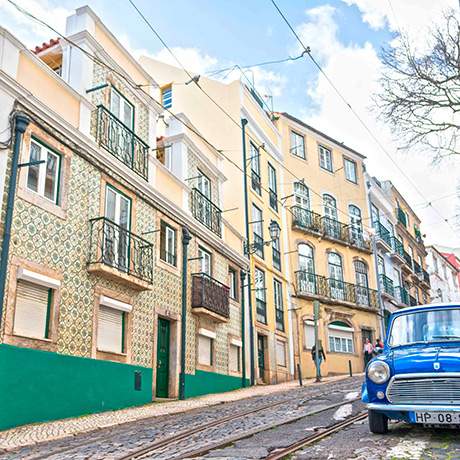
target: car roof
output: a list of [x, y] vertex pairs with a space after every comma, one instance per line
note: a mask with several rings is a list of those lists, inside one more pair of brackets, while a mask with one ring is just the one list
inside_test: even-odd
[[460, 309], [460, 303], [452, 302], [447, 302], [445, 303], [437, 303], [421, 305], [409, 307], [402, 308], [402, 309], [392, 313], [392, 316], [395, 316], [405, 314], [410, 312], [427, 310], [436, 309], [440, 309], [448, 307], [459, 307]]

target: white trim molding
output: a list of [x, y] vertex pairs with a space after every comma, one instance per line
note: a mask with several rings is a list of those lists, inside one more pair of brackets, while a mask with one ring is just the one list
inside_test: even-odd
[[132, 310], [132, 305], [124, 302], [119, 301], [115, 299], [108, 297], [104, 295], [100, 295], [100, 305], [102, 305], [125, 312], [130, 313]]
[[57, 289], [61, 286], [61, 281], [39, 273], [24, 268], [19, 266], [17, 274], [17, 279], [19, 279], [33, 283], [53, 289]]

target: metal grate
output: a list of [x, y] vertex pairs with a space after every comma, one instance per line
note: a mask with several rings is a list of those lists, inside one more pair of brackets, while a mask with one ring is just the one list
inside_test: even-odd
[[453, 377], [436, 377], [422, 378], [396, 379], [391, 382], [387, 391], [387, 397], [390, 402], [394, 404], [426, 404], [431, 405], [435, 404], [456, 405], [460, 404], [460, 375]]

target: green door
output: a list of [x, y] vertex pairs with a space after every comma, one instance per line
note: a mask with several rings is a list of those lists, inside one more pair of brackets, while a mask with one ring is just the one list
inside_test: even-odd
[[158, 318], [158, 325], [157, 347], [156, 386], [156, 397], [165, 398], [169, 396], [168, 390], [169, 380], [169, 354], [170, 332], [170, 322], [162, 318]]
[[258, 348], [258, 357], [259, 377], [264, 380], [265, 375], [264, 371], [265, 369], [265, 357], [264, 353], [265, 343], [264, 337], [263, 335], [259, 335], [257, 336]]

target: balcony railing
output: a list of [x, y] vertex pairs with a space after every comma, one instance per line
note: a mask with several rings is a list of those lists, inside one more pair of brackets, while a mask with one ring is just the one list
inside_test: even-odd
[[428, 285], [430, 285], [430, 277], [427, 271], [423, 269], [423, 282], [424, 282]]
[[384, 292], [389, 295], [393, 297], [394, 297], [395, 293], [394, 292], [393, 280], [387, 276], [383, 274], [380, 274], [379, 277], [380, 285], [383, 291]]
[[409, 305], [409, 295], [408, 290], [401, 286], [398, 286], [394, 288], [395, 290], [395, 296], [399, 303], [406, 305]]
[[229, 319], [229, 287], [226, 286], [205, 273], [192, 274], [192, 308], [201, 308], [219, 316], [225, 318]]
[[358, 248], [369, 251], [371, 250], [371, 244], [369, 239], [365, 239], [362, 230], [354, 227], [353, 226], [349, 226], [348, 228], [349, 232], [349, 241], [350, 245], [351, 245]]
[[269, 190], [269, 202], [270, 206], [273, 210], [278, 211], [278, 196], [276, 192], [272, 190]]
[[406, 215], [402, 209], [398, 207], [397, 210], [397, 217], [399, 222], [405, 227], [407, 227], [407, 220]]
[[377, 308], [378, 302], [377, 291], [364, 286], [357, 285], [339, 280], [318, 275], [303, 271], [296, 271], [297, 292], [301, 295], [319, 296], [329, 299], [352, 303]]
[[267, 324], [267, 316], [266, 303], [265, 301], [260, 299], [256, 299], [256, 317], [258, 322], [265, 324]]
[[282, 331], [286, 330], [285, 329], [284, 322], [284, 311], [281, 309], [276, 308], [275, 311], [276, 329]]
[[378, 221], [376, 224], [376, 233], [377, 237], [389, 246], [391, 247], [391, 234], [389, 230], [382, 224]]
[[348, 242], [348, 231], [347, 233], [348, 226], [334, 219], [323, 215], [322, 220], [322, 228], [325, 236], [331, 238]]
[[273, 265], [277, 270], [281, 271], [281, 255], [279, 250], [274, 247], [272, 249], [272, 259]]
[[403, 257], [405, 261], [405, 262], [412, 270], [412, 259], [410, 255], [407, 251], [403, 250]]
[[257, 194], [261, 195], [261, 178], [259, 174], [255, 171], [253, 170], [251, 170], [251, 184], [252, 188]]
[[125, 274], [133, 276], [151, 284], [153, 283], [153, 254], [154, 256], [153, 244], [111, 221], [105, 217], [90, 219], [90, 248], [88, 265], [97, 264], [102, 264], [115, 269]]
[[413, 269], [416, 274], [421, 274], [422, 272], [422, 268], [419, 263], [418, 264], [415, 260], [411, 261], [413, 262]]
[[311, 231], [316, 233], [320, 233], [322, 228], [321, 221], [321, 217], [319, 214], [299, 206], [294, 206], [290, 209], [292, 209], [293, 220], [292, 223], [293, 227], [303, 230], [307, 231]]
[[107, 109], [102, 105], [97, 106], [97, 122], [96, 139], [99, 144], [135, 172], [146, 180], [148, 180], [148, 156], [149, 146], [143, 141], [128, 127]]
[[192, 215], [200, 222], [207, 227], [207, 228], [220, 237], [222, 236], [222, 213], [219, 207], [218, 207], [202, 193], [194, 187], [191, 192], [191, 207]]
[[395, 237], [391, 237], [391, 246], [394, 253], [397, 254], [400, 258], [404, 259], [404, 249], [403, 244], [399, 239]]

